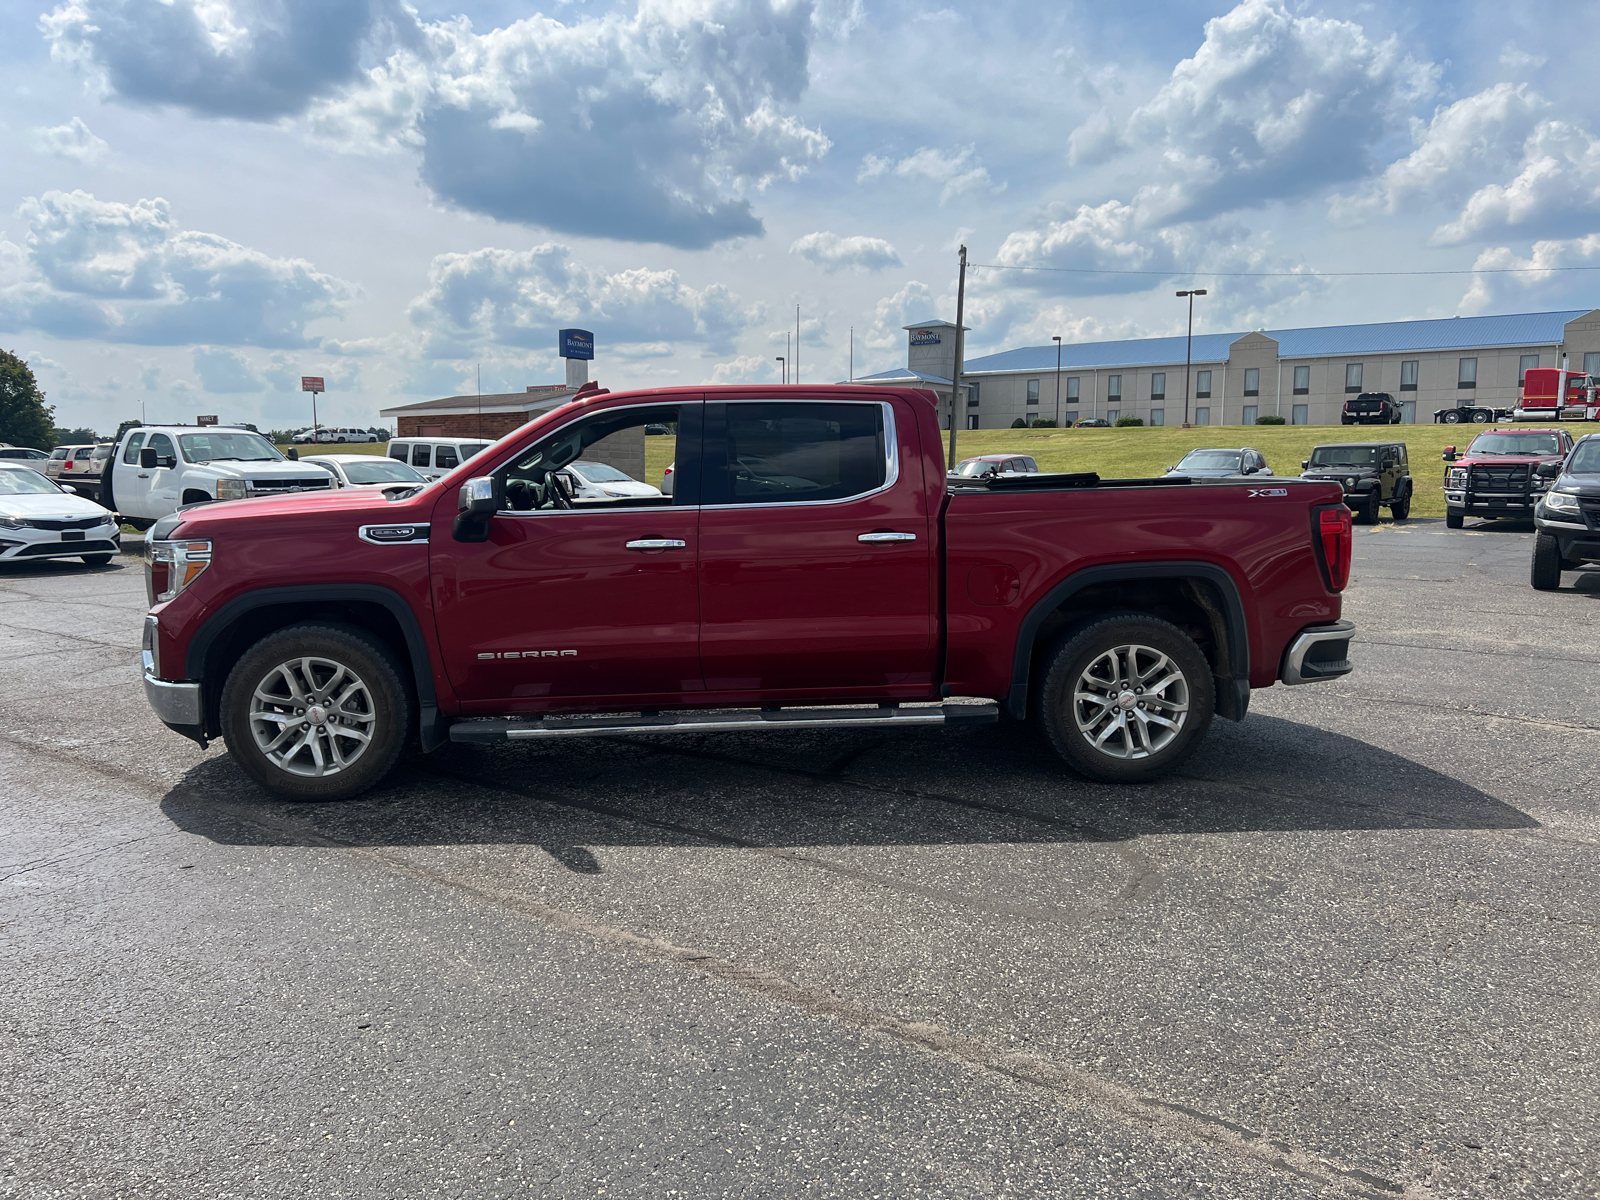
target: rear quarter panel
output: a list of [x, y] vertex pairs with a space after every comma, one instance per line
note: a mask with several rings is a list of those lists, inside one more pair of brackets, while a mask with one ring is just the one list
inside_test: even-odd
[[[1211, 563], [1227, 572], [1241, 595], [1250, 645], [1251, 687], [1269, 687], [1276, 681], [1284, 648], [1304, 626], [1338, 620], [1342, 601], [1324, 582], [1310, 520], [1313, 506], [1342, 502], [1338, 485], [1275, 481], [1273, 487], [1221, 481], [1180, 486], [1051, 492], [958, 493], [950, 500], [944, 531], [947, 554], [948, 681], [955, 693], [1003, 697], [1009, 689], [1016, 641], [1024, 618], [1059, 584], [1078, 571], [1094, 566], [1174, 561]], [[992, 579], [1008, 580], [1015, 571], [1016, 587], [993, 589]]]

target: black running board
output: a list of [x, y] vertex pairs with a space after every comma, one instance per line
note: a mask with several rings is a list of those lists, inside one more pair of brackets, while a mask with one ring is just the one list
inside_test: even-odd
[[993, 703], [976, 704], [950, 704], [923, 707], [804, 709], [744, 709], [623, 716], [533, 718], [524, 720], [500, 719], [477, 719], [458, 721], [449, 727], [449, 740], [458, 743], [496, 743], [512, 740], [559, 737], [603, 736], [634, 733], [699, 733], [805, 728], [960, 726], [998, 722], [998, 706]]

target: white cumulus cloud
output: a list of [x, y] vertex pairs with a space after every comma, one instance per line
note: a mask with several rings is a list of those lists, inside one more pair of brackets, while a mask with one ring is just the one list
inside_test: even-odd
[[1509, 234], [1575, 234], [1593, 227], [1600, 214], [1600, 140], [1579, 125], [1563, 120], [1542, 120], [1525, 142], [1515, 176], [1504, 184], [1492, 183], [1479, 188], [1467, 200], [1459, 216], [1435, 230], [1434, 241], [1447, 245]]
[[34, 131], [35, 143], [43, 153], [92, 165], [102, 159], [108, 151], [108, 144], [92, 132], [80, 118], [74, 117], [67, 123], [59, 126], [38, 128]]
[[977, 159], [974, 145], [970, 145], [951, 151], [923, 147], [898, 161], [870, 154], [865, 157], [857, 175], [858, 183], [892, 174], [898, 178], [927, 180], [940, 185], [940, 204], [958, 195], [977, 190], [1004, 190], [1004, 185], [995, 185], [987, 169]]
[[791, 245], [790, 252], [819, 265], [831, 272], [842, 268], [853, 267], [871, 271], [902, 265], [902, 261], [894, 246], [884, 239], [858, 235], [842, 237], [829, 231], [820, 231], [802, 236]]

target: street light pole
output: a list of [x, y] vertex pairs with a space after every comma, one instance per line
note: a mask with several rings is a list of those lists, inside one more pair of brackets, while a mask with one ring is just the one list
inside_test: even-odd
[[1058, 358], [1055, 382], [1055, 426], [1059, 427], [1061, 417], [1060, 398], [1062, 340], [1061, 336], [1053, 336], [1052, 340], [1057, 344]]
[[964, 289], [967, 264], [967, 248], [963, 243], [959, 251], [959, 264], [951, 406], [950, 435], [947, 458], [947, 470], [953, 471], [956, 464], [958, 419], [966, 411], [959, 401], [963, 368], [964, 343], [963, 336], [964, 302]]
[[774, 359], [780, 363], [781, 381], [787, 385], [787, 361], [785, 356], [776, 356]]
[[1190, 378], [1192, 374], [1192, 345], [1193, 297], [1207, 295], [1206, 289], [1178, 290], [1175, 295], [1180, 298], [1187, 297], [1189, 302], [1188, 331], [1186, 342], [1185, 405], [1183, 428], [1189, 428], [1190, 388]]

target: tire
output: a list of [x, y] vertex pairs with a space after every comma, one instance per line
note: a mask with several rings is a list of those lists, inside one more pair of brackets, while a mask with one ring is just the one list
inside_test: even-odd
[[137, 531], [142, 533], [147, 531], [155, 524], [154, 520], [139, 518], [123, 517], [122, 521]]
[[[1208, 662], [1193, 641], [1169, 622], [1135, 612], [1102, 616], [1066, 635], [1051, 652], [1034, 712], [1046, 736], [1065, 762], [1080, 775], [1103, 782], [1130, 783], [1152, 780], [1172, 771], [1192, 753], [1209, 728], [1215, 709], [1215, 685]], [[1148, 684], [1164, 680], [1159, 700], [1140, 699], [1136, 679]], [[1131, 737], [1127, 732], [1130, 715], [1137, 717]]]
[[1459, 410], [1447, 410], [1442, 417], [1443, 423], [1452, 424], [1461, 423], [1462, 418]]
[[[230, 672], [221, 697], [220, 722], [230, 755], [254, 781], [281, 798], [300, 801], [333, 801], [354, 796], [376, 785], [394, 767], [410, 739], [416, 712], [410, 688], [390, 652], [363, 630], [309, 622], [272, 633], [249, 648]], [[325, 716], [314, 731], [309, 719], [295, 728], [295, 716], [315, 714], [320, 709]]]
[[103, 567], [109, 565], [113, 559], [114, 555], [110, 553], [101, 553], [81, 556], [81, 561], [91, 567]]
[[1378, 525], [1380, 518], [1380, 496], [1376, 488], [1366, 494], [1365, 498], [1358, 507], [1352, 507], [1357, 523], [1368, 525]]
[[1490, 423], [1491, 419], [1491, 414], [1481, 410], [1472, 412], [1471, 421], [1474, 423]]
[[1554, 535], [1541, 531], [1536, 534], [1530, 568], [1530, 583], [1535, 590], [1550, 591], [1559, 589], [1561, 582], [1561, 559], [1558, 540]]
[[1446, 520], [1447, 529], [1462, 529], [1464, 521], [1464, 513], [1447, 509]]
[[1392, 504], [1390, 508], [1392, 519], [1396, 521], [1404, 521], [1409, 518], [1412, 499], [1411, 491], [1407, 491], [1402, 499]]

